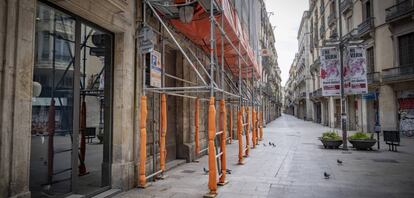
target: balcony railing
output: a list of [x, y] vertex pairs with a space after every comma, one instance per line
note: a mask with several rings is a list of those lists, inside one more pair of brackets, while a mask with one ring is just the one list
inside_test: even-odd
[[301, 92], [300, 97], [301, 98], [306, 98], [306, 92]]
[[357, 29], [353, 29], [351, 30], [341, 38], [344, 40], [346, 40], [351, 39], [357, 36], [358, 35], [358, 31]]
[[414, 11], [414, 1], [412, 0], [405, 0], [391, 7], [386, 9], [386, 21], [388, 22], [393, 21], [393, 20], [409, 14], [410, 13]]
[[320, 7], [320, 15], [324, 15], [323, 14], [325, 10], [324, 3], [322, 0]]
[[399, 67], [396, 67], [388, 69], [384, 69], [382, 73], [382, 76], [383, 82], [399, 81], [403, 81], [414, 80], [414, 64], [410, 65], [407, 65]]
[[340, 4], [340, 9], [341, 13], [348, 11], [352, 8], [352, 0], [342, 0]]
[[312, 63], [314, 64], [310, 65], [310, 70], [313, 71], [315, 70], [316, 71], [320, 65], [320, 59], [318, 58]]
[[323, 22], [320, 27], [320, 37], [323, 38], [325, 33], [325, 25]]
[[328, 17], [328, 25], [330, 26], [334, 26], [332, 25], [336, 24], [337, 19], [336, 16], [335, 12], [331, 13]]
[[368, 73], [367, 76], [367, 80], [368, 84], [379, 84], [380, 82], [380, 73], [378, 72], [371, 72], [373, 73]]
[[372, 17], [370, 17], [366, 19], [359, 25], [358, 26], [358, 35], [361, 36], [362, 36], [371, 31], [374, 26], [374, 18]]
[[322, 88], [320, 88], [312, 92], [312, 97], [315, 98], [322, 97]]

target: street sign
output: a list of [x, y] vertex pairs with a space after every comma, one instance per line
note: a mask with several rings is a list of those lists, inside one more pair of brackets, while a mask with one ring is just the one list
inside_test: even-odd
[[153, 40], [154, 38], [154, 34], [151, 28], [147, 26], [144, 26], [140, 31], [138, 35], [138, 41], [139, 51], [143, 54], [152, 52], [154, 48], [154, 44]]
[[362, 94], [362, 98], [365, 100], [375, 100], [376, 98], [376, 93], [374, 92], [368, 92], [370, 93]]
[[150, 65], [150, 85], [154, 87], [161, 87], [161, 75], [162, 71], [161, 58], [161, 54], [158, 52], [154, 50], [151, 52]]

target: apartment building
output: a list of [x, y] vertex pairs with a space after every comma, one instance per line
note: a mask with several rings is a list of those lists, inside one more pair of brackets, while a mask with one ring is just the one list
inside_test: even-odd
[[[368, 93], [360, 95], [350, 95], [346, 96], [347, 124], [348, 130], [355, 130], [367, 132], [373, 132], [375, 128], [385, 130], [398, 130], [405, 131], [413, 129], [412, 122], [413, 108], [412, 79], [414, 49], [413, 48], [413, 0], [396, 1], [392, 0], [375, 1], [371, 0], [343, 0], [339, 1], [325, 0], [310, 0], [307, 20], [309, 27], [309, 58], [310, 88], [307, 94], [313, 103], [312, 114], [312, 121], [334, 128], [341, 128], [341, 105], [339, 97], [322, 97], [320, 70], [319, 52], [320, 48], [331, 45], [334, 41], [338, 41], [339, 36], [338, 19], [341, 19], [342, 27], [342, 41], [348, 45], [362, 45], [366, 51], [366, 69], [368, 85]], [[296, 75], [301, 75], [300, 69], [297, 73], [291, 74], [290, 78], [301, 79]], [[297, 87], [293, 90], [286, 88], [286, 92], [301, 92]], [[303, 41], [298, 39], [299, 46]], [[299, 29], [298, 35], [304, 30]], [[299, 55], [303, 49], [299, 48]], [[294, 81], [289, 79], [289, 83]], [[302, 118], [299, 113], [298, 117]]]
[[[26, 0], [22, 1], [0, 1], [0, 75], [0, 197], [39, 197], [92, 196], [110, 189], [127, 190], [138, 186], [138, 175], [151, 177], [162, 172], [160, 165], [160, 133], [162, 93], [166, 93], [167, 118], [168, 117], [165, 147], [166, 168], [185, 162], [189, 162], [206, 154], [208, 100], [210, 89], [214, 83], [213, 95], [226, 101], [228, 113], [232, 112], [234, 117], [241, 104], [261, 110], [264, 105], [268, 122], [277, 117], [280, 104], [280, 71], [277, 65], [277, 53], [274, 47], [275, 39], [263, 1], [248, 1], [222, 0], [222, 6], [216, 6], [213, 11], [217, 18], [225, 14], [238, 21], [227, 22], [226, 32], [233, 31], [234, 42], [227, 42], [216, 27], [216, 46], [223, 46], [219, 40], [225, 42], [226, 51], [214, 47], [216, 56], [210, 56], [210, 43], [197, 42], [197, 38], [210, 34], [210, 27], [197, 29], [186, 29], [188, 23], [209, 19], [203, 16], [194, 16], [195, 13], [208, 12], [209, 1], [201, 0], [188, 5], [181, 1], [159, 0], [93, 0], [71, 1], [45, 0]], [[195, 154], [195, 111], [196, 99], [200, 99], [199, 140], [202, 152]], [[264, 82], [272, 85], [272, 89], [262, 96], [260, 90], [254, 88]], [[272, 51], [266, 61], [260, 52], [265, 49]], [[230, 45], [238, 46], [243, 56], [243, 60]], [[142, 122], [146, 127], [146, 134], [140, 129]], [[141, 116], [144, 108], [148, 116]], [[262, 76], [262, 65], [267, 75]], [[223, 53], [233, 50], [231, 56]], [[242, 69], [235, 68], [238, 62]], [[223, 12], [222, 7], [231, 8]], [[229, 133], [234, 133], [233, 129], [229, 127]], [[144, 162], [139, 161], [145, 155]], [[144, 170], [138, 168], [144, 164]], [[147, 119], [141, 122], [142, 117]]]

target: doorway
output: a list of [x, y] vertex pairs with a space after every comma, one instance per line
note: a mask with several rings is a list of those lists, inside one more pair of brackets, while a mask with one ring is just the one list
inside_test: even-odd
[[32, 100], [32, 114], [30, 168], [30, 189], [33, 197], [61, 197], [71, 194], [89, 195], [98, 193], [110, 184], [110, 166], [111, 134], [112, 52], [113, 38], [112, 34], [74, 15], [46, 3], [38, 2], [37, 7], [35, 41], [35, 61], [33, 77], [34, 91], [34, 96]]
[[[177, 157], [177, 113], [176, 109], [177, 105], [176, 97], [168, 95], [167, 98], [167, 110], [168, 108], [167, 117], [167, 127], [168, 131], [166, 137], [166, 149], [167, 151], [166, 162], [174, 161]], [[176, 76], [176, 71], [177, 51], [167, 45], [165, 47], [165, 72], [172, 75]], [[165, 78], [165, 87], [176, 87], [177, 83], [175, 79], [171, 78]]]

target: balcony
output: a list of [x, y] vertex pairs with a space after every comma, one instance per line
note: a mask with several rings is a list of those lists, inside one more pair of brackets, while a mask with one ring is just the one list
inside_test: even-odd
[[368, 33], [373, 29], [374, 25], [374, 18], [372, 17], [370, 17], [366, 19], [359, 25], [358, 26], [358, 34], [361, 38], [362, 37]]
[[325, 10], [324, 4], [322, 0], [320, 7], [320, 15], [324, 15], [323, 14]]
[[330, 27], [336, 24], [337, 18], [335, 13], [331, 13], [328, 17], [328, 24]]
[[378, 72], [371, 72], [373, 73], [368, 73], [367, 76], [367, 81], [369, 85], [373, 85], [381, 83], [380, 82], [380, 73]]
[[317, 71], [320, 65], [320, 59], [319, 58], [315, 60], [311, 66], [310, 64], [310, 70], [313, 71]]
[[326, 24], [322, 23], [320, 29], [320, 38], [323, 38], [325, 34], [325, 25]]
[[341, 13], [344, 13], [350, 11], [352, 8], [352, 0], [342, 0], [340, 4], [340, 9]]
[[348, 40], [352, 39], [358, 35], [358, 31], [357, 29], [353, 29], [350, 31], [342, 37], [342, 40]]
[[303, 99], [307, 98], [306, 97], [306, 92], [301, 92], [300, 94], [300, 98]]
[[414, 63], [413, 65], [409, 65], [398, 67], [396, 67], [388, 69], [384, 69], [382, 72], [382, 79], [384, 83], [388, 83], [399, 82], [409, 81], [414, 80]]
[[414, 8], [414, 1], [412, 0], [405, 0], [391, 7], [386, 9], [386, 22], [391, 22], [404, 18], [413, 14]]
[[337, 29], [335, 26], [335, 28], [331, 30], [330, 37], [332, 39], [337, 39], [338, 35]]
[[312, 37], [313, 37], [311, 34], [310, 41], [310, 51], [313, 51], [314, 43], [314, 41]]
[[312, 12], [315, 6], [315, 2], [317, 1], [311, 1], [310, 4], [309, 8], [310, 6], [309, 11]]
[[314, 91], [313, 91], [311, 95], [312, 95], [312, 98], [318, 98], [322, 97], [322, 88], [320, 88], [318, 89]]

